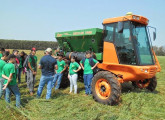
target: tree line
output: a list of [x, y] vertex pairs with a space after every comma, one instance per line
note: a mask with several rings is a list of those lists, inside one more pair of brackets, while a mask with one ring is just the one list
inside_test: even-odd
[[153, 46], [153, 48], [157, 56], [165, 56], [165, 46], [159, 46], [161, 47], [155, 46]]
[[[32, 47], [36, 47], [39, 50], [44, 50], [49, 47], [55, 49], [53, 48], [57, 48], [58, 46], [58, 42], [54, 41], [55, 42], [51, 41], [38, 41], [22, 40], [12, 40], [0, 39], [0, 48], [3, 48], [1, 47], [8, 49], [23, 49], [28, 50], [32, 48]], [[159, 46], [161, 47], [155, 46], [153, 46], [153, 48], [157, 56], [165, 56], [165, 46]]]
[[53, 48], [57, 48], [58, 44], [55, 40], [54, 42], [52, 41], [40, 41], [24, 40], [12, 40], [0, 39], [0, 47], [3, 48], [1, 47], [8, 49], [23, 49], [28, 50], [32, 48], [33, 47], [37, 48], [37, 50], [44, 50], [49, 47], [55, 49]]

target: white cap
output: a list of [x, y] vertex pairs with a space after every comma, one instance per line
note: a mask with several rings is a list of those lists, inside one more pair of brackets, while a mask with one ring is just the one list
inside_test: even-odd
[[50, 48], [48, 48], [44, 51], [51, 52], [52, 52], [52, 49]]

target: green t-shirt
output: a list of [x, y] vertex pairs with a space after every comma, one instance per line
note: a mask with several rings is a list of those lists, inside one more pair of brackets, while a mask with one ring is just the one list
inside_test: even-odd
[[66, 65], [64, 60], [61, 61], [57, 60], [58, 71], [57, 69], [56, 72], [59, 73], [64, 69], [65, 65]]
[[[84, 74], [93, 74], [93, 70], [90, 68], [92, 68], [89, 62], [89, 59], [86, 58], [84, 64]], [[95, 63], [99, 62], [97, 60], [93, 59], [93, 62]], [[82, 60], [80, 62], [82, 65]]]
[[[33, 70], [36, 71], [35, 65], [34, 67], [32, 63], [32, 58], [30, 56], [28, 62], [30, 62], [30, 64]], [[36, 66], [37, 64], [37, 56], [33, 56], [35, 61]], [[30, 70], [28, 67], [27, 70]]]
[[6, 63], [6, 62], [0, 59], [0, 78], [2, 78], [2, 72], [3, 68]]
[[19, 62], [19, 68], [22, 68], [23, 66], [22, 61], [22, 57], [20, 57], [19, 60], [20, 64]]
[[[14, 64], [10, 63], [6, 63], [8, 64], [5, 64], [4, 68], [3, 66], [2, 74], [8, 77], [11, 75], [9, 74], [13, 74], [11, 82], [10, 81], [9, 85], [16, 85], [17, 84], [16, 81], [16, 76], [17, 72], [16, 72]], [[5, 85], [8, 81], [9, 80], [5, 79], [4, 83]]]
[[1, 52], [0, 55], [0, 60], [2, 56], [3, 56]]
[[73, 71], [73, 70], [77, 70], [78, 69], [80, 65], [76, 62], [72, 62], [74, 63], [70, 63], [69, 70], [69, 74], [71, 75], [76, 74], [78, 73]]

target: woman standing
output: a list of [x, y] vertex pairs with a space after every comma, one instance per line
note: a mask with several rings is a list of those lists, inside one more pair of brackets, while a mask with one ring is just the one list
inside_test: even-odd
[[74, 56], [71, 57], [71, 62], [69, 68], [69, 73], [68, 77], [69, 75], [70, 85], [70, 93], [72, 93], [73, 85], [74, 87], [74, 94], [77, 94], [77, 85], [78, 73], [77, 72], [81, 70], [81, 68], [79, 64], [75, 61], [76, 59], [76, 57]]

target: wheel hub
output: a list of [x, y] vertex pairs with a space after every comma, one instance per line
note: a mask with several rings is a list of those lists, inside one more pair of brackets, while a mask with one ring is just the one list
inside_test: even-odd
[[136, 82], [137, 86], [140, 88], [144, 88], [148, 87], [148, 86], [150, 82], [151, 81], [147, 79], [145, 80], [141, 80]]
[[111, 88], [109, 82], [105, 79], [99, 79], [96, 83], [95, 90], [96, 88], [96, 92], [99, 97], [103, 99], [107, 99], [110, 95], [111, 91]]
[[105, 86], [101, 86], [101, 91], [103, 92], [107, 91], [106, 90]]

